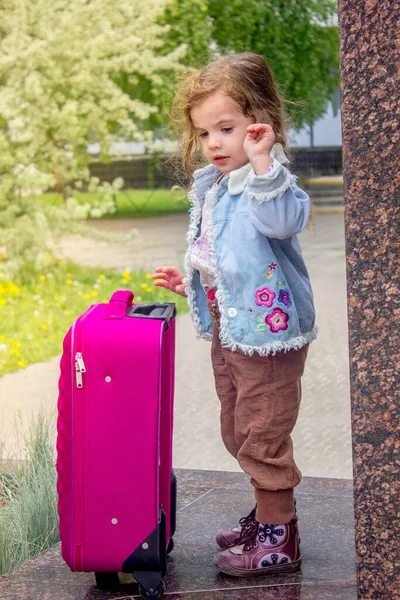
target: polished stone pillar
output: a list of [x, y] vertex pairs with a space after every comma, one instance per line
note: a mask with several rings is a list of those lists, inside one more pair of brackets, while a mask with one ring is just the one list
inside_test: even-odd
[[399, 296], [400, 274], [399, 264], [400, 214], [400, 147], [399, 46], [394, 42], [399, 33], [400, 13], [400, 0], [339, 0], [340, 33], [346, 246], [351, 393], [358, 594], [361, 600], [378, 599], [389, 600], [400, 599], [399, 508], [400, 476], [399, 369], [400, 307]]

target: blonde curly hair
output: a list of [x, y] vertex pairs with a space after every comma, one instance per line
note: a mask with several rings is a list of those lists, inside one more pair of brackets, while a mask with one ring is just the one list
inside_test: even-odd
[[170, 112], [171, 126], [174, 133], [181, 141], [181, 159], [183, 168], [189, 180], [193, 181], [193, 171], [201, 165], [200, 148], [196, 131], [191, 118], [191, 111], [195, 105], [210, 95], [218, 91], [233, 99], [237, 104], [243, 114], [257, 122], [268, 123], [272, 126], [278, 142], [287, 150], [287, 121], [284, 114], [283, 101], [280, 96], [270, 66], [262, 56], [249, 52], [242, 53], [224, 56], [210, 63], [202, 69], [189, 68], [179, 83]]

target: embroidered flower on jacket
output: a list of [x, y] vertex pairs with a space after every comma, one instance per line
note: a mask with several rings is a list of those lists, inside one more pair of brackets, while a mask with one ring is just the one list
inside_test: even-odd
[[268, 270], [265, 274], [265, 275], [267, 278], [271, 278], [273, 276], [273, 272], [270, 270]]
[[269, 269], [275, 270], [276, 266], [276, 263], [271, 262], [273, 263], [269, 264]]
[[265, 287], [258, 289], [254, 292], [255, 297], [255, 301], [258, 306], [262, 306], [271, 307], [275, 298], [276, 294], [266, 286]]
[[265, 322], [270, 328], [271, 332], [276, 333], [282, 330], [287, 330], [288, 326], [289, 315], [280, 308], [275, 308], [270, 314], [265, 317]]
[[291, 303], [290, 293], [288, 289], [287, 288], [283, 288], [279, 290], [278, 301], [285, 305], [285, 306], [289, 306]]
[[216, 293], [214, 289], [210, 289], [207, 293], [207, 295], [208, 299], [212, 301], [215, 300], [216, 296]]

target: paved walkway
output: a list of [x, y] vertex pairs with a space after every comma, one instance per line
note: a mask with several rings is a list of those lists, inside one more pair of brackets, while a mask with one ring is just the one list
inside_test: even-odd
[[[303, 383], [303, 399], [299, 419], [294, 432], [295, 452], [298, 464], [304, 475], [348, 478], [352, 478], [347, 332], [346, 291], [345, 278], [343, 214], [324, 214], [315, 216], [314, 229], [302, 232], [301, 241], [314, 289], [320, 335], [311, 347]], [[239, 470], [235, 460], [227, 453], [220, 440], [218, 401], [215, 394], [209, 355], [210, 346], [207, 342], [196, 340], [188, 315], [178, 316], [177, 339], [174, 464], [178, 468], [228, 470]], [[106, 230], [124, 232], [136, 227], [140, 235], [125, 245], [69, 238], [64, 239], [60, 247], [60, 253], [82, 264], [132, 269], [143, 267], [150, 270], [161, 264], [182, 265], [188, 216], [181, 214], [145, 220], [107, 220], [90, 224]], [[6, 439], [7, 448], [12, 448], [14, 443], [14, 422], [19, 409], [26, 425], [41, 405], [54, 412], [57, 399], [58, 357], [48, 363], [36, 364], [19, 373], [7, 375], [0, 379], [0, 438]]]

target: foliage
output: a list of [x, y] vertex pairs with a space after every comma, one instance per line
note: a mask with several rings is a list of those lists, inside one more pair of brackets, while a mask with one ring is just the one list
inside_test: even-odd
[[116, 289], [130, 289], [135, 293], [135, 303], [160, 302], [176, 302], [178, 313], [187, 312], [187, 300], [162, 288], [153, 286], [150, 274], [143, 271], [133, 272], [126, 270], [122, 274], [109, 270], [83, 267], [64, 261], [55, 261], [47, 256], [47, 266], [40, 275], [20, 278], [12, 282], [0, 281], [0, 321], [2, 325], [0, 332], [0, 375], [22, 369], [34, 363], [49, 360], [61, 353], [63, 337], [74, 320], [87, 309], [90, 304], [106, 302]]
[[[298, 128], [324, 114], [327, 105], [339, 83], [339, 55], [338, 32], [336, 24], [337, 2], [332, 0], [231, 0], [171, 0], [160, 22], [170, 24], [170, 29], [164, 36], [164, 48], [170, 50], [182, 44], [186, 44], [186, 52], [179, 61], [184, 65], [201, 66], [219, 54], [250, 51], [263, 55], [270, 63], [283, 96], [288, 102], [287, 108], [292, 117], [293, 125]], [[169, 103], [173, 93], [170, 79], [164, 82], [163, 106]], [[162, 113], [157, 113], [158, 124]]]
[[[144, 127], [149, 115], [159, 109], [149, 98], [141, 99], [140, 80], [145, 76], [150, 85], [158, 89], [161, 71], [172, 72], [179, 67], [180, 48], [160, 54], [161, 38], [168, 28], [157, 23], [167, 4], [167, 0], [115, 0], [111, 6], [107, 0], [22, 0], [16, 3], [6, 0], [0, 4], [0, 256], [0, 276], [14, 276], [26, 261], [33, 258], [37, 269], [43, 262], [43, 255], [49, 253], [49, 230], [60, 234], [68, 230], [79, 231], [79, 223], [88, 215], [97, 216], [112, 209], [112, 195], [121, 187], [122, 181], [100, 186], [98, 179], [89, 177], [87, 145], [92, 141], [100, 142], [101, 158], [106, 160], [112, 142], [117, 139], [146, 139], [152, 136]], [[36, 195], [53, 187], [64, 195], [65, 207], [44, 207], [36, 203]], [[105, 201], [95, 207], [78, 205], [74, 199], [81, 189], [100, 190]], [[129, 96], [114, 80], [120, 72], [125, 73], [129, 86]]]
[[0, 463], [0, 575], [4, 574], [19, 564], [43, 551], [59, 541], [57, 507], [55, 456], [54, 439], [55, 441], [54, 418], [46, 417], [42, 411], [33, 422], [27, 435], [23, 440], [22, 456], [15, 455], [4, 460], [5, 449], [0, 441], [1, 455], [4, 459]]
[[244, 2], [237, 0], [227, 2], [223, 0], [209, 0], [209, 11], [213, 24], [212, 36], [221, 52], [235, 52], [250, 51], [263, 55], [269, 62], [284, 98], [294, 105], [288, 105], [294, 125], [298, 127], [323, 115], [326, 109], [326, 104], [339, 84], [339, 57], [338, 30], [334, 23], [337, 11], [336, 0], [248, 0]]
[[[201, 66], [207, 64], [209, 57], [209, 47], [211, 40], [211, 21], [207, 13], [208, 4], [203, 0], [173, 0], [167, 4], [164, 13], [158, 18], [158, 24], [163, 27], [164, 31], [160, 37], [160, 45], [159, 52], [162, 57], [180, 48], [181, 50], [179, 61], [181, 65]], [[158, 107], [158, 111], [150, 114], [146, 125], [153, 130], [165, 128], [168, 124], [168, 109], [172, 101], [174, 92], [176, 75], [179, 71], [172, 70], [160, 72], [159, 86], [154, 85], [146, 73], [142, 73], [140, 77], [140, 85], [132, 87], [125, 72], [119, 74], [118, 82], [122, 89], [130, 95], [139, 93], [140, 98]]]

